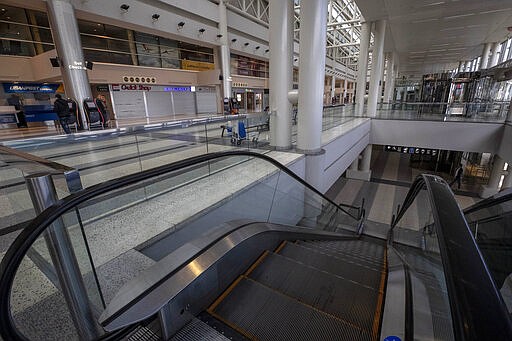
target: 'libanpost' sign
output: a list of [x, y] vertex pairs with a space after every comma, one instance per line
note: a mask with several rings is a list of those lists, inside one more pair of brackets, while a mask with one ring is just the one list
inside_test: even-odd
[[4, 92], [7, 93], [55, 93], [59, 86], [59, 84], [52, 84], [30, 83], [3, 83]]

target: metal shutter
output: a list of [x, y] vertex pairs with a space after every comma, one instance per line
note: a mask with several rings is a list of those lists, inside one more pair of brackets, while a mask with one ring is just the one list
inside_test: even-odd
[[200, 113], [217, 113], [217, 97], [215, 92], [196, 92], [197, 112]]
[[172, 106], [171, 93], [169, 92], [146, 92], [147, 99], [148, 111], [148, 117], [169, 116], [173, 116]]
[[137, 118], [146, 117], [145, 107], [144, 103], [143, 92], [139, 91], [116, 91], [112, 93], [112, 97], [115, 107], [116, 119], [131, 118]]
[[173, 92], [174, 112], [176, 114], [196, 114], [195, 97], [195, 93], [191, 92]]

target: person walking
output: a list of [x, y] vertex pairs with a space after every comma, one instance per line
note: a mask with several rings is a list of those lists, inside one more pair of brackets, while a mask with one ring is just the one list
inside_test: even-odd
[[461, 190], [460, 189], [461, 185], [461, 181], [463, 174], [463, 168], [462, 164], [459, 164], [459, 166], [456, 170], [454, 179], [450, 182], [449, 186], [452, 187], [452, 186], [456, 181], [457, 183], [457, 189]]
[[57, 115], [58, 115], [60, 124], [65, 132], [67, 134], [71, 134], [70, 127], [69, 129], [68, 121], [70, 117], [70, 112], [68, 102], [62, 98], [61, 94], [57, 94], [55, 95], [56, 99], [54, 103], [54, 110]]

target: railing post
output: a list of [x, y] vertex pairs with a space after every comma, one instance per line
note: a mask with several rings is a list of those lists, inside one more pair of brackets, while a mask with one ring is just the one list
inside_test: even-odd
[[[101, 334], [101, 330], [93, 315], [92, 309], [80, 271], [79, 267], [68, 232], [61, 218], [59, 218], [44, 232], [44, 236], [59, 282], [63, 295], [68, 305], [69, 311], [76, 329], [81, 340], [93, 340], [98, 338]], [[50, 174], [35, 174], [25, 177], [29, 193], [33, 203], [36, 214], [40, 213], [58, 201], [54, 184]]]

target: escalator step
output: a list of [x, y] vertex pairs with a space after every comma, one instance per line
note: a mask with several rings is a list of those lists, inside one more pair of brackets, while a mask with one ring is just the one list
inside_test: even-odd
[[262, 284], [314, 307], [360, 327], [371, 333], [379, 294], [376, 290], [361, 286], [340, 277], [296, 262], [280, 255], [271, 253], [248, 276]]
[[197, 340], [206, 341], [226, 341], [231, 339], [226, 337], [210, 326], [202, 321], [196, 318], [195, 318], [186, 325], [171, 338], [171, 341], [199, 341]]
[[331, 315], [320, 311], [247, 278], [242, 278], [236, 287], [217, 305], [210, 308], [209, 312], [251, 339], [264, 340], [291, 340], [295, 341], [302, 340], [371, 340], [371, 335], [364, 330]]
[[348, 241], [305, 241], [300, 243], [304, 244], [308, 244], [315, 247], [324, 248], [332, 251], [351, 255], [355, 255], [362, 258], [369, 260], [378, 262], [382, 262], [382, 257], [384, 253], [385, 246], [370, 241], [360, 240], [350, 240]]
[[300, 241], [296, 244], [315, 250], [317, 250], [324, 253], [328, 253], [343, 258], [349, 259], [356, 260], [380, 267], [382, 263], [383, 250], [377, 249], [381, 246], [372, 247], [374, 246], [365, 247], [365, 249], [369, 249], [367, 254], [364, 249], [360, 250], [356, 250], [352, 247], [350, 247], [352, 242], [347, 240], [346, 248], [340, 247], [339, 242], [329, 243], [322, 241], [313, 242], [309, 241]]
[[352, 261], [333, 255], [309, 249], [305, 247], [295, 244], [288, 244], [278, 252], [281, 255], [295, 260], [300, 263], [317, 268], [319, 270], [325, 271], [338, 276], [349, 279], [358, 284], [378, 290], [380, 284], [382, 267], [374, 266], [368, 266], [362, 262]]

